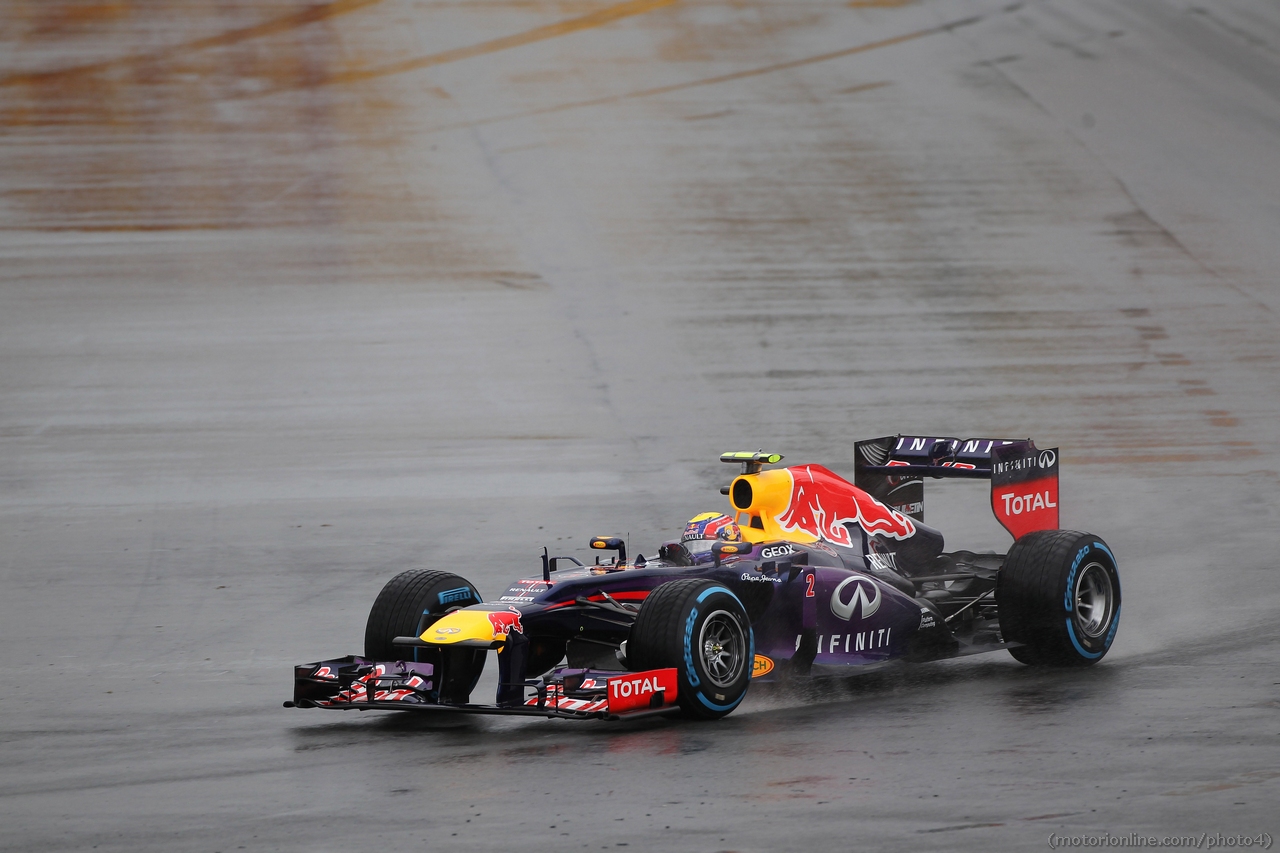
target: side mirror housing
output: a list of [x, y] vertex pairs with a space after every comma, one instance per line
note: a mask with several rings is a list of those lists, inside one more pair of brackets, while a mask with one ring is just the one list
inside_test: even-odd
[[591, 538], [589, 545], [593, 550], [611, 550], [617, 552], [616, 562], [621, 563], [625, 561], [626, 557], [625, 541], [620, 537], [595, 536]]
[[719, 541], [713, 546], [712, 551], [714, 557], [715, 565], [719, 566], [723, 558], [733, 556], [738, 556], [748, 554], [751, 552], [753, 545], [748, 542], [727, 542]]

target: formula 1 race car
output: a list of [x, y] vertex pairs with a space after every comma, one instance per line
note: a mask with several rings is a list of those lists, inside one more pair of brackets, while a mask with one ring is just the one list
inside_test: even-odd
[[[1101, 660], [1113, 642], [1120, 614], [1121, 592], [1115, 557], [1101, 537], [1058, 528], [1058, 450], [1038, 450], [1033, 442], [898, 435], [856, 443], [853, 484], [818, 464], [765, 469], [783, 457], [762, 452], [726, 453], [720, 459], [743, 467], [723, 492], [732, 504], [732, 515], [709, 513], [691, 520], [682, 539], [662, 544], [655, 558], [628, 557], [620, 537], [594, 537], [589, 547], [612, 555], [589, 564], [543, 551], [541, 575], [517, 580], [494, 602], [484, 602], [473, 584], [451, 572], [411, 569], [391, 579], [376, 598], [367, 621], [364, 654], [296, 666], [294, 696], [285, 707], [406, 710], [611, 719], [663, 713], [706, 719], [725, 716], [741, 703], [751, 683], [848, 673], [889, 660], [929, 661], [1003, 649], [1027, 665], [1086, 666]], [[924, 524], [924, 478], [989, 478], [993, 513], [1016, 540], [1007, 555], [945, 552], [942, 533]], [[498, 656], [497, 699], [489, 705], [470, 701], [491, 650]]]

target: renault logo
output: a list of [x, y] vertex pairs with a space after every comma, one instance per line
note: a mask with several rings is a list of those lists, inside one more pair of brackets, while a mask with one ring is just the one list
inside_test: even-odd
[[[831, 600], [831, 611], [842, 620], [849, 621], [857, 608], [861, 605], [861, 618], [866, 619], [877, 611], [881, 602], [881, 593], [879, 587], [869, 579], [858, 576], [851, 576], [840, 583], [833, 592]], [[843, 599], [843, 591], [851, 584], [855, 587], [852, 596], [846, 604]]]

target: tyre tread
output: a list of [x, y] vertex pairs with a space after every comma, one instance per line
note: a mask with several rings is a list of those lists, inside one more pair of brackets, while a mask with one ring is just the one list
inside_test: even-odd
[[389, 640], [402, 631], [411, 631], [412, 627], [406, 627], [411, 619], [415, 627], [421, 614], [418, 610], [422, 594], [431, 586], [446, 578], [457, 578], [460, 584], [472, 585], [464, 579], [448, 571], [420, 569], [409, 569], [395, 576], [383, 587], [371, 608], [365, 634], [365, 657], [376, 660], [389, 659], [395, 655], [394, 647]]
[[1093, 662], [1072, 653], [1059, 604], [1063, 594], [1064, 567], [1069, 566], [1074, 552], [1089, 541], [1097, 541], [1097, 536], [1073, 530], [1034, 531], [1019, 539], [1009, 551], [999, 576], [997, 591], [1001, 632], [1005, 641], [1020, 642], [1026, 645], [1009, 651], [1017, 660], [1029, 664], [1068, 665], [1086, 665]]

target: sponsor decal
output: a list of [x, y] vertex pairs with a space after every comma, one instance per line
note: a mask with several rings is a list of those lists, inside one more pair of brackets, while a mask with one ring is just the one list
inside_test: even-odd
[[[878, 585], [866, 577], [855, 575], [847, 578], [838, 585], [832, 594], [831, 601], [831, 611], [839, 618], [848, 622], [855, 612], [860, 612], [860, 619], [866, 619], [876, 613], [881, 603], [881, 592]], [[847, 603], [843, 599], [844, 591], [850, 586], [854, 587], [852, 594]]]
[[1050, 490], [1046, 489], [1029, 495], [1019, 495], [1012, 492], [1007, 492], [1000, 495], [1004, 503], [1003, 511], [1007, 515], [1017, 515], [1038, 510], [1057, 507], [1057, 503], [1052, 499]]
[[886, 648], [889, 644], [891, 636], [891, 628], [885, 628], [853, 633], [822, 635], [818, 636], [817, 648], [819, 653], [833, 654], [852, 653], [882, 649]]
[[919, 629], [935, 628], [936, 624], [932, 612], [926, 609], [922, 608], [921, 609]]
[[508, 634], [513, 630], [523, 633], [524, 631], [521, 620], [521, 613], [513, 607], [509, 607], [508, 610], [488, 612], [487, 617], [493, 628], [495, 634]]
[[993, 486], [991, 498], [993, 511], [997, 519], [1016, 539], [1032, 531], [1056, 529], [1059, 525], [1058, 490], [1057, 475], [1020, 483]]
[[1066, 588], [1064, 595], [1064, 608], [1070, 613], [1073, 609], [1073, 604], [1072, 593], [1074, 586], [1076, 575], [1081, 562], [1088, 553], [1092, 546], [1086, 545], [1077, 554], [1072, 565], [1067, 579]]
[[1059, 457], [1056, 449], [1036, 450], [1025, 441], [1012, 446], [996, 448], [993, 452], [991, 504], [997, 520], [1017, 539], [1032, 531], [1054, 529], [1059, 526], [1058, 492], [1059, 486], [1058, 473]]
[[788, 544], [766, 547], [761, 550], [761, 559], [769, 559], [784, 556], [796, 553], [796, 549]]
[[870, 568], [882, 571], [897, 571], [896, 554], [890, 553], [868, 553], [864, 555]]
[[552, 585], [540, 579], [521, 579], [512, 584], [499, 600], [503, 602], [530, 602], [535, 600], [537, 594], [549, 589]]
[[668, 668], [643, 672], [610, 678], [608, 682], [608, 708], [611, 713], [619, 713], [627, 711], [652, 707], [655, 695], [662, 694], [660, 704], [672, 704], [675, 698], [677, 689], [676, 683], [677, 671], [673, 668]]
[[744, 581], [755, 582], [767, 582], [776, 584], [780, 584], [784, 581], [780, 578], [762, 575], [756, 575], [745, 572], [740, 575], [740, 579]]
[[775, 668], [775, 664], [773, 660], [764, 655], [756, 654], [753, 661], [751, 677], [756, 678], [767, 674]]
[[332, 670], [328, 665], [319, 667], [314, 673], [312, 677], [329, 680], [337, 680], [338, 676]]
[[845, 547], [852, 547], [853, 543], [845, 523], [855, 523], [869, 534], [877, 534], [900, 540], [913, 536], [917, 528], [909, 517], [876, 500], [869, 494], [819, 465], [806, 465], [786, 469], [792, 477], [792, 489], [789, 504], [777, 520], [783, 531], [800, 531]]
[[469, 587], [465, 586], [443, 591], [438, 594], [438, 602], [442, 605], [454, 602], [468, 600], [475, 598], [474, 591]]
[[461, 628], [446, 626], [444, 627], [439, 627], [435, 629], [435, 633], [440, 634], [455, 634], [460, 632]]
[[960, 440], [940, 438], [913, 436], [901, 436], [895, 446], [894, 451], [919, 452], [927, 452], [937, 442], [953, 442], [959, 447], [954, 447], [952, 451], [956, 456], [976, 454], [982, 456], [988, 455], [993, 447], [1011, 444], [1012, 442], [1004, 440], [976, 439]]
[[691, 608], [685, 627], [684, 650], [684, 660], [687, 680], [691, 687], [698, 687], [701, 683], [694, 664], [693, 653], [693, 632], [698, 613], [698, 608]]
[[995, 462], [992, 468], [993, 474], [1005, 474], [1034, 469], [1043, 469], [1047, 470], [1053, 468], [1057, 462], [1056, 450], [1050, 449], [1031, 455], [1014, 458], [1004, 461]]

